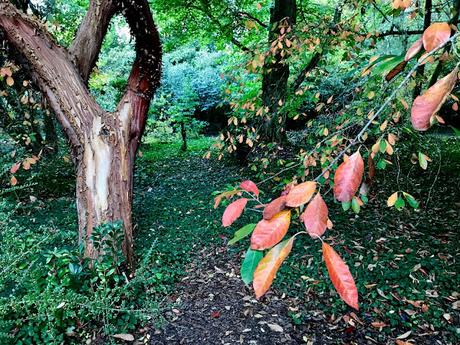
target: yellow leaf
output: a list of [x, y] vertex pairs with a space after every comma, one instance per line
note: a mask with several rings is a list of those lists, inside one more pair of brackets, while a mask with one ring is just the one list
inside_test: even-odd
[[393, 193], [388, 199], [387, 202], [387, 206], [390, 207], [394, 206], [394, 205], [396, 202], [398, 198], [398, 192]]

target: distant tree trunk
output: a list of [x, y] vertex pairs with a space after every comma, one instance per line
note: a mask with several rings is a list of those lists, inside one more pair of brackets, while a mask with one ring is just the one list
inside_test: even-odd
[[[159, 83], [161, 71], [161, 46], [158, 34], [152, 18], [147, 0], [92, 0], [87, 13], [69, 50], [63, 48], [57, 45], [41, 23], [22, 13], [8, 1], [0, 0], [0, 30], [4, 31], [7, 39], [24, 58], [34, 80], [44, 94], [62, 126], [70, 142], [73, 157], [77, 170], [77, 188], [76, 192], [79, 223], [79, 238], [86, 244], [86, 255], [92, 258], [99, 256], [90, 240], [93, 229], [101, 223], [123, 220], [125, 237], [122, 247], [129, 263], [133, 262], [133, 229], [131, 211], [134, 160], [145, 126], [148, 108], [154, 91]], [[136, 57], [128, 82], [128, 87], [115, 112], [110, 113], [103, 110], [90, 95], [86, 84], [97, 59], [110, 19], [118, 12], [123, 13], [136, 39]]]
[[[268, 108], [268, 113], [266, 114], [259, 132], [263, 141], [273, 141], [280, 142], [285, 140], [285, 131], [286, 115], [279, 111], [280, 104], [285, 102], [287, 90], [287, 85], [289, 77], [289, 66], [284, 60], [279, 51], [274, 54], [270, 54], [265, 63], [264, 68], [262, 86], [262, 101], [264, 106]], [[275, 0], [271, 9], [269, 35], [268, 39], [270, 46], [278, 37], [280, 33], [280, 28], [279, 24], [284, 21], [291, 26], [296, 23], [296, 0]]]
[[184, 122], [181, 122], [180, 125], [181, 131], [182, 143], [181, 150], [185, 152], [186, 150], [187, 152], [187, 135], [186, 128]]

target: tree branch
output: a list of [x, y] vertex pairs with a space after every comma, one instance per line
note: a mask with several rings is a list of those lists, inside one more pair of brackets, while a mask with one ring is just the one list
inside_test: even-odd
[[161, 57], [162, 53], [161, 44], [158, 32], [154, 23], [147, 0], [120, 0], [120, 6], [122, 13], [126, 19], [136, 40], [136, 57], [128, 81], [127, 89], [118, 106], [118, 112], [122, 115], [127, 104], [131, 111], [129, 134], [129, 139], [132, 153], [136, 152], [140, 139], [145, 127], [149, 105], [154, 92], [159, 85], [161, 76]]
[[[101, 109], [90, 95], [75, 67], [70, 60], [67, 51], [56, 44], [43, 25], [24, 14], [6, 0], [0, 0], [0, 29], [4, 31], [6, 38], [27, 62], [32, 77], [48, 99], [51, 107], [57, 116], [71, 142], [74, 149], [80, 147], [84, 140], [83, 129], [91, 124], [91, 115], [84, 109], [93, 109], [102, 113]], [[72, 88], [70, 93], [69, 84]]]
[[240, 16], [246, 17], [254, 21], [260, 25], [260, 26], [264, 28], [268, 28], [268, 26], [260, 20], [249, 13], [243, 11], [239, 11], [236, 13]]
[[293, 90], [296, 91], [298, 90], [304, 81], [308, 72], [315, 68], [318, 64], [322, 55], [318, 52], [316, 52], [312, 57], [307, 65], [304, 67], [295, 80], [293, 86]]
[[85, 83], [87, 83], [89, 76], [97, 61], [98, 56], [111, 19], [115, 13], [116, 7], [113, 0], [91, 0], [88, 11], [77, 32], [76, 36], [69, 49], [70, 54], [74, 60], [74, 63], [79, 71]]

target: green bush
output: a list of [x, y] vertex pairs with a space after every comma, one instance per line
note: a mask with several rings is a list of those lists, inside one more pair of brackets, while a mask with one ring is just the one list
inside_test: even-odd
[[[150, 318], [155, 307], [146, 294], [145, 280], [136, 277], [129, 280], [129, 274], [124, 271], [125, 267], [119, 239], [123, 232], [121, 223], [105, 224], [95, 229], [93, 233], [93, 241], [95, 248], [105, 253], [92, 263], [84, 257], [84, 247], [68, 245], [68, 233], [64, 230], [54, 232], [44, 226], [31, 230], [15, 222], [12, 216], [16, 210], [4, 202], [0, 202], [0, 265], [1, 269], [0, 284], [0, 343], [35, 344], [81, 343], [83, 339], [90, 337], [90, 332], [94, 329], [102, 329], [105, 335], [130, 331], [143, 320]], [[148, 254], [139, 269], [137, 275], [142, 277], [149, 258]], [[138, 310], [138, 305], [148, 306], [142, 310]], [[59, 248], [51, 248], [54, 244]]]

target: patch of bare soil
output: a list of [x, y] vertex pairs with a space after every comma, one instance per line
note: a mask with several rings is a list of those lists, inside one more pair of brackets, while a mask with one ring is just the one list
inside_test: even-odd
[[227, 252], [226, 248], [216, 248], [213, 253], [210, 249], [202, 250], [198, 255], [198, 260], [188, 268], [187, 275], [178, 286], [177, 294], [169, 296], [171, 305], [163, 314], [167, 322], [161, 329], [152, 330], [150, 337], [150, 345], [169, 344], [248, 344], [257, 345], [292, 344], [376, 344], [371, 338], [366, 339], [364, 332], [358, 332], [354, 329], [342, 328], [326, 323], [322, 314], [306, 323], [297, 326], [289, 315], [295, 312], [300, 301], [287, 298], [270, 291], [261, 301], [255, 299], [252, 292], [241, 280], [238, 274], [239, 269], [238, 260], [234, 255]]

